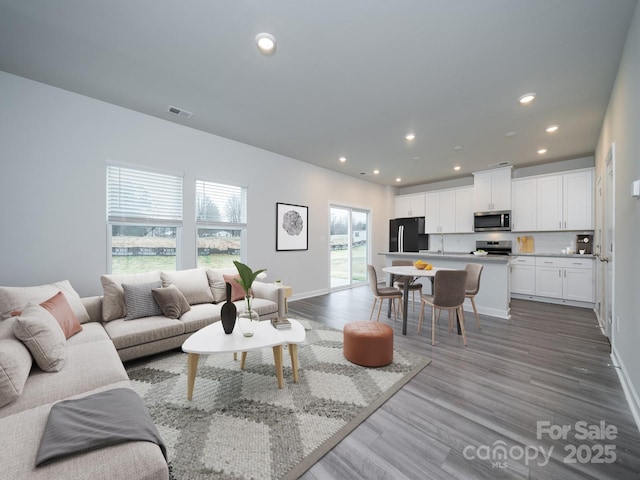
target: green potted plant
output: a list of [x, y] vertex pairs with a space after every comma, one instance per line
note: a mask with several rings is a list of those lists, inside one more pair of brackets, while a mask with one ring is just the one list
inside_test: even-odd
[[251, 305], [252, 296], [251, 292], [251, 288], [254, 281], [261, 273], [266, 271], [266, 269], [261, 269], [254, 272], [249, 266], [237, 261], [233, 262], [237, 269], [240, 277], [236, 281], [243, 289], [245, 293], [246, 308], [245, 311], [238, 314], [238, 322], [244, 336], [252, 336], [256, 329], [259, 321], [259, 317], [256, 311], [252, 310]]

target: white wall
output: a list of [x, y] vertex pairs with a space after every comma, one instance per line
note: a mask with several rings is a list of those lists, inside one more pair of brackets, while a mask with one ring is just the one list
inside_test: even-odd
[[640, 178], [640, 8], [637, 7], [626, 41], [625, 47], [596, 150], [596, 177], [603, 176], [607, 154], [611, 144], [615, 141], [615, 189], [614, 202], [615, 206], [614, 281], [614, 318], [619, 319], [619, 333], [614, 327], [613, 342], [613, 354], [622, 366], [623, 381], [635, 412], [636, 420], [640, 426], [640, 351], [638, 347], [640, 341], [640, 199], [631, 197], [631, 181]]
[[[385, 263], [376, 253], [387, 250], [388, 220], [393, 216], [394, 190], [349, 177], [286, 157], [19, 77], [0, 72], [0, 159], [1, 165], [0, 206], [0, 285], [35, 285], [67, 278], [83, 296], [102, 293], [99, 278], [107, 270], [107, 250], [105, 164], [107, 159], [184, 174], [184, 268], [195, 267], [194, 177], [199, 177], [248, 186], [248, 263], [255, 268], [268, 268], [269, 279], [283, 278], [294, 287], [294, 293], [299, 296], [328, 291], [329, 286], [328, 211], [330, 202], [370, 209], [372, 214], [371, 261], [379, 267]], [[309, 206], [309, 251], [275, 252], [275, 207], [276, 201]]]

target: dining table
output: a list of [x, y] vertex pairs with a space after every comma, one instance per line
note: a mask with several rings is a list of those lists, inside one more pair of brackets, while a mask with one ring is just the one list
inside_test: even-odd
[[[419, 269], [414, 266], [389, 266], [382, 269], [384, 272], [390, 274], [390, 280], [389, 285], [393, 287], [394, 281], [396, 276], [401, 276], [410, 277], [414, 279], [427, 277], [431, 283], [432, 293], [436, 272], [440, 270], [452, 270], [448, 268], [438, 268], [434, 267], [431, 269]], [[402, 334], [407, 335], [408, 295], [410, 282], [404, 282], [403, 297], [403, 315]], [[460, 331], [459, 319], [458, 321], [458, 330], [460, 334]], [[390, 316], [390, 312], [389, 310], [388, 316]]]

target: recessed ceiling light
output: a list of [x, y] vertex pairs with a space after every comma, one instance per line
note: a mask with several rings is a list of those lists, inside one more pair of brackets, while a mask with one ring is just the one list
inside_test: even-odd
[[347, 160], [347, 158], [343, 156], [342, 155], [339, 159], [339, 160], [341, 163], [345, 163]]
[[537, 149], [537, 153], [540, 155], [543, 155], [547, 153], [548, 150], [546, 148], [542, 148], [538, 150]]
[[415, 135], [414, 133], [410, 133], [405, 136], [405, 139], [410, 141], [415, 139]]
[[419, 156], [415, 156], [414, 155], [413, 160], [418, 160], [421, 158]]
[[378, 175], [380, 172], [380, 170], [376, 169], [374, 171], [373, 169], [373, 174], [376, 175]]
[[511, 131], [504, 134], [506, 135], [503, 135], [507, 138], [511, 138], [515, 136], [516, 134], [516, 132]]
[[402, 178], [398, 177], [394, 180], [397, 182], [401, 182], [402, 180]]
[[461, 168], [461, 166], [454, 166], [454, 170], [457, 171], [459, 171]]
[[536, 98], [536, 94], [534, 93], [528, 93], [523, 95], [518, 98], [518, 102], [522, 105], [527, 105], [531, 103]]
[[269, 56], [274, 54], [276, 50], [276, 41], [274, 36], [268, 33], [259, 33], [255, 38], [256, 44], [258, 49], [260, 53], [266, 56]]
[[546, 131], [548, 133], [556, 133], [559, 128], [559, 126], [557, 125], [552, 125], [548, 127], [547, 126]]
[[461, 151], [463, 148], [463, 146], [459, 145], [457, 145], [452, 148], [456, 151]]

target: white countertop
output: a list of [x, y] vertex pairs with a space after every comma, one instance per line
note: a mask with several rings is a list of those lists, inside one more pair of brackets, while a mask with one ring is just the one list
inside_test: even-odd
[[511, 254], [512, 257], [519, 256], [526, 256], [547, 257], [551, 257], [574, 258], [578, 257], [582, 258], [590, 258], [592, 259], [596, 257], [591, 254], [573, 254], [551, 253], [538, 252], [532, 253], [515, 253], [515, 252]]
[[446, 260], [457, 260], [466, 259], [464, 260], [472, 259], [476, 262], [508, 263], [511, 256], [503, 255], [505, 256], [497, 255], [478, 256], [465, 252], [448, 252], [442, 253], [426, 251], [422, 251], [420, 252], [383, 252], [378, 254], [388, 256], [394, 256], [402, 258], [434, 258]]

